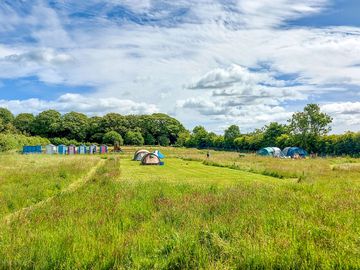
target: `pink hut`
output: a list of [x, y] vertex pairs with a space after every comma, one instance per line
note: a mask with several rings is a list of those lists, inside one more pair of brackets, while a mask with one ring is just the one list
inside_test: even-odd
[[76, 146], [74, 145], [69, 145], [68, 148], [68, 153], [69, 155], [73, 155], [77, 153], [76, 148]]
[[101, 145], [99, 149], [100, 154], [106, 154], [108, 151], [108, 147], [105, 145]]

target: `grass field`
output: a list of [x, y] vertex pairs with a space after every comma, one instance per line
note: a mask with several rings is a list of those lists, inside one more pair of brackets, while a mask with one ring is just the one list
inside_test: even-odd
[[360, 160], [343, 158], [304, 160], [280, 160], [250, 156], [240, 157], [238, 153], [212, 152], [209, 160], [205, 159], [205, 151], [165, 148], [161, 149], [166, 155], [165, 166], [145, 167], [131, 160], [131, 155], [135, 149], [126, 147], [126, 153], [118, 155], [108, 155], [106, 159], [98, 157], [59, 157], [6, 155], [0, 156], [0, 268], [8, 269], [205, 269], [360, 269]]

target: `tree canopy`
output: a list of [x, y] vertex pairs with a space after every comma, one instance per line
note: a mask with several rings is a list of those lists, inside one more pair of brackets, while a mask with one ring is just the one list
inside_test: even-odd
[[294, 113], [287, 125], [274, 122], [269, 124], [262, 128], [246, 134], [241, 134], [239, 126], [231, 125], [225, 130], [224, 135], [209, 132], [202, 126], [197, 126], [190, 132], [176, 119], [164, 114], [140, 115], [121, 115], [117, 113], [110, 113], [103, 116], [88, 117], [84, 114], [76, 112], [70, 112], [62, 115], [59, 111], [51, 110], [44, 111], [35, 116], [28, 113], [21, 113], [15, 117], [8, 109], [0, 108], [0, 133], [19, 133], [47, 138], [54, 144], [101, 143], [112, 144], [116, 142], [120, 144], [139, 145], [161, 145], [166, 146], [170, 145], [190, 147], [250, 151], [256, 151], [263, 147], [276, 146], [282, 148], [289, 146], [301, 146], [309, 152], [316, 152], [322, 155], [338, 155], [342, 154], [359, 155], [360, 149], [360, 134], [351, 132], [340, 135], [327, 135], [331, 128], [332, 117], [320, 111], [319, 104], [308, 104], [303, 111]]

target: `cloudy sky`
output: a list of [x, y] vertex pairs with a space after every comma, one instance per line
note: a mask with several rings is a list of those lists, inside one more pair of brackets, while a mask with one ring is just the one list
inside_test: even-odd
[[102, 115], [108, 112], [118, 112], [124, 114], [140, 114], [158, 112], [168, 113], [182, 121], [188, 129], [200, 124], [213, 131], [220, 132], [229, 124], [238, 124], [243, 131], [250, 131], [272, 121], [285, 122], [293, 112], [301, 110], [307, 103], [319, 103], [322, 109], [334, 117], [333, 132], [359, 131], [360, 124], [360, 0], [354, 0], [112, 0], [0, 0], [0, 107], [7, 107], [15, 113], [24, 112], [36, 113], [51, 108], [62, 112], [77, 111], [92, 115]]

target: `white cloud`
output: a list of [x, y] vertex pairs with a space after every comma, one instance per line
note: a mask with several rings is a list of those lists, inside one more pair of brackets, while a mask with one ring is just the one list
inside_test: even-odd
[[23, 100], [0, 100], [0, 107], [6, 107], [16, 114], [18, 113], [25, 112], [38, 113], [45, 110], [54, 109], [63, 113], [71, 111], [75, 111], [85, 113], [91, 115], [101, 115], [110, 112], [115, 112], [127, 115], [128, 114], [149, 114], [158, 112], [158, 108], [152, 104], [147, 104], [143, 102], [139, 103], [130, 100], [114, 98], [94, 98], [77, 94], [67, 94], [60, 96], [57, 100], [51, 101], [47, 101], [35, 98]]
[[255, 27], [260, 28], [277, 26], [284, 23], [285, 20], [294, 19], [312, 14], [317, 13], [324, 9], [329, 2], [330, 1], [324, 0], [302, 0], [301, 2], [297, 1], [289, 0], [264, 0], [260, 1], [248, 0], [238, 0], [238, 6], [244, 18], [243, 19], [244, 23], [249, 27]]
[[[320, 12], [331, 2], [323, 0], [306, 0], [299, 3], [289, 0], [268, 0], [258, 1], [250, 0], [228, 1], [234, 3], [229, 10], [219, 2], [208, 0], [197, 1], [183, 0], [179, 1], [117, 0], [107, 1], [91, 0], [87, 1], [57, 1], [57, 9], [50, 8], [43, 0], [30, 5], [26, 13], [17, 12], [6, 4], [0, 2], [0, 33], [17, 32], [28, 37], [32, 42], [23, 41], [0, 45], [0, 78], [15, 78], [27, 76], [37, 76], [42, 82], [75, 86], [80, 85], [92, 86], [96, 91], [85, 96], [88, 101], [81, 101], [81, 106], [76, 107], [76, 102], [65, 103], [60, 99], [48, 102], [40, 100], [14, 101], [1, 101], [5, 104], [11, 104], [18, 110], [27, 108], [29, 103], [37, 103], [41, 109], [53, 106], [62, 110], [70, 109], [96, 113], [101, 111], [118, 110], [124, 107], [131, 111], [143, 111], [151, 105], [165, 112], [172, 112], [177, 101], [176, 115], [189, 126], [199, 123], [209, 124], [212, 128], [226, 121], [242, 122], [249, 127], [260, 127], [266, 119], [284, 119], [290, 112], [285, 107], [286, 102], [295, 100], [304, 105], [310, 95], [317, 94], [323, 100], [328, 92], [343, 91], [340, 97], [345, 100], [347, 85], [360, 86], [360, 51], [360, 29], [356, 27], [303, 28], [299, 27], [280, 28], [286, 21]], [[145, 14], [154, 21], [149, 24], [134, 22], [124, 16], [117, 20], [106, 15], [117, 5], [127, 6], [139, 18]], [[186, 10], [184, 20], [179, 22], [170, 16], [172, 10]], [[288, 79], [276, 79], [279, 74], [292, 76], [290, 85]], [[89, 7], [103, 2], [99, 10], [88, 11]], [[78, 12], [85, 14], [87, 18], [78, 18], [69, 15]], [[101, 99], [104, 105], [95, 104]], [[35, 105], [29, 108], [37, 110]]]

